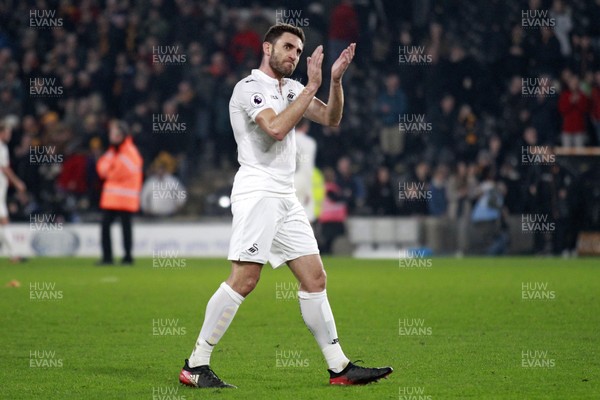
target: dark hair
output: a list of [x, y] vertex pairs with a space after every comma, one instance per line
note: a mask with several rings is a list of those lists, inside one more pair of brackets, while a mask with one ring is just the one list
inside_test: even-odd
[[264, 38], [264, 42], [268, 42], [274, 44], [281, 35], [286, 32], [290, 33], [299, 37], [304, 44], [305, 38], [304, 31], [300, 28], [289, 24], [282, 23], [278, 23], [278, 24], [271, 26], [266, 33]]
[[113, 119], [111, 122], [116, 125], [119, 131], [123, 136], [127, 136], [130, 135], [130, 130], [129, 125], [125, 121], [117, 119]]

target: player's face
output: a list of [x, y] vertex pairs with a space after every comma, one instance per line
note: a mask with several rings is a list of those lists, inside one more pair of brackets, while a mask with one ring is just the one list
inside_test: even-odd
[[299, 61], [303, 48], [303, 44], [300, 38], [290, 33], [285, 32], [278, 38], [272, 48], [269, 64], [272, 70], [284, 77], [289, 77], [294, 71]]

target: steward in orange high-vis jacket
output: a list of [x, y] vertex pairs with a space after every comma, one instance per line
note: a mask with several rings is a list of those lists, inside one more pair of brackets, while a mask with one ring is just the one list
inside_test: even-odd
[[125, 121], [112, 120], [109, 127], [109, 138], [110, 146], [106, 153], [101, 156], [97, 163], [96, 168], [99, 176], [103, 183], [100, 204], [102, 211], [102, 258], [98, 265], [113, 264], [113, 259], [110, 229], [111, 225], [117, 217], [121, 219], [123, 234], [124, 256], [121, 264], [129, 265], [133, 264], [132, 249], [132, 215], [140, 210], [140, 194], [142, 186], [143, 176], [142, 168], [143, 162], [138, 150], [129, 134], [129, 129]]

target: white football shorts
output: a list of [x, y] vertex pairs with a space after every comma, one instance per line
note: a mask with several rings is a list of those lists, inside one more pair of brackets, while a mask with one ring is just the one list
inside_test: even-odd
[[304, 255], [319, 254], [319, 250], [314, 234], [303, 207], [295, 196], [288, 197], [254, 197], [236, 201], [231, 205], [233, 214], [232, 233], [229, 249], [228, 260], [252, 262], [264, 264], [268, 261], [274, 269], [288, 262]]

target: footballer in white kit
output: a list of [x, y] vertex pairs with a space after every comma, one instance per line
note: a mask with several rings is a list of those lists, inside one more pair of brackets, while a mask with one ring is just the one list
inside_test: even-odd
[[12, 129], [5, 121], [0, 121], [0, 244], [2, 248], [8, 255], [12, 263], [21, 262], [24, 260], [15, 254], [12, 234], [9, 228], [9, 215], [7, 207], [7, 194], [9, 183], [12, 183], [17, 190], [22, 193], [26, 192], [26, 187], [22, 180], [18, 178], [10, 167], [9, 152], [7, 145], [12, 136]]
[[392, 372], [392, 367], [366, 368], [353, 364], [342, 351], [326, 290], [326, 276], [313, 232], [304, 209], [295, 195], [294, 178], [296, 167], [296, 144], [294, 128], [303, 117], [323, 125], [338, 126], [341, 120], [343, 107], [342, 77], [354, 57], [355, 44], [350, 44], [332, 65], [329, 97], [327, 105], [315, 97], [322, 81], [323, 46], [318, 46], [307, 60], [307, 86], [288, 78], [295, 70], [303, 50], [304, 34], [301, 28], [286, 24], [278, 24], [271, 27], [265, 35], [261, 65], [235, 86], [229, 105], [231, 123], [237, 144], [240, 167], [236, 175], [231, 195], [233, 222], [228, 258], [232, 264], [231, 275], [220, 286], [208, 302], [202, 327], [195, 346], [179, 375], [180, 383], [191, 387], [226, 388], [235, 387], [222, 381], [210, 368], [210, 358], [214, 347], [225, 333], [244, 299], [256, 287], [263, 265], [269, 262], [274, 269], [286, 263], [300, 283], [298, 295], [302, 317], [315, 338], [328, 365], [330, 384], [343, 385], [365, 384], [384, 378]]
[[294, 183], [294, 176], [296, 168], [296, 141], [294, 128], [281, 140], [276, 139], [261, 130], [255, 119], [260, 112], [269, 109], [280, 115], [305, 87], [295, 80], [284, 79], [281, 86], [279, 80], [270, 77], [256, 68], [251, 74], [236, 85], [230, 103], [230, 114], [233, 130], [238, 147], [238, 160], [241, 166], [235, 177], [231, 196], [233, 219], [233, 228], [228, 259], [234, 261], [248, 261], [265, 264], [268, 260], [274, 269], [288, 261], [308, 254], [319, 254], [317, 243], [304, 209], [296, 197]]

